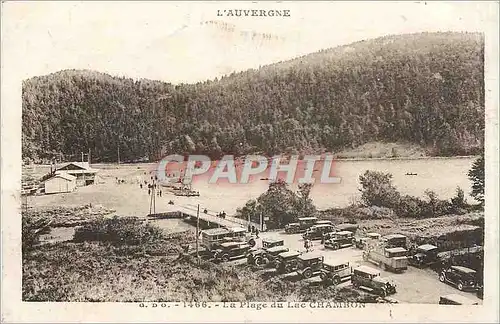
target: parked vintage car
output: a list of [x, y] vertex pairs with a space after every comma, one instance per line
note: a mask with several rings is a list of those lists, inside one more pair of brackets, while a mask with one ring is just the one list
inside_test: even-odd
[[247, 255], [247, 264], [261, 266], [274, 262], [275, 259], [278, 254], [289, 251], [289, 248], [282, 245], [272, 247], [263, 249], [259, 249], [250, 251]]
[[333, 237], [324, 242], [324, 246], [325, 248], [337, 250], [338, 249], [352, 246], [354, 243], [354, 233], [353, 233], [349, 231], [342, 231], [334, 234]]
[[477, 289], [477, 274], [475, 270], [471, 269], [461, 266], [450, 266], [450, 267], [442, 271], [439, 276], [439, 280], [444, 283], [448, 283], [454, 285], [458, 289], [462, 291], [465, 290], [473, 290]]
[[429, 266], [437, 262], [438, 247], [430, 244], [425, 244], [418, 246], [415, 250], [414, 254], [409, 257], [409, 264], [418, 267], [423, 268], [421, 267]]
[[289, 252], [284, 252], [279, 254], [276, 258], [275, 263], [275, 267], [278, 273], [289, 273], [297, 270], [297, 259], [300, 254], [301, 256], [301, 253], [296, 251], [287, 251]]
[[285, 232], [289, 234], [300, 233], [305, 231], [316, 223], [317, 219], [316, 217], [301, 217], [303, 218], [298, 218], [298, 222], [294, 223], [290, 223], [285, 226]]
[[232, 228], [216, 228], [204, 230], [201, 231], [201, 245], [209, 251], [213, 252], [220, 247], [221, 243], [238, 241], [247, 243], [252, 247], [256, 245], [255, 239], [252, 235], [248, 235], [246, 229], [241, 227], [236, 227]]
[[316, 221], [314, 225], [330, 225], [334, 226], [333, 225], [332, 221], [326, 220], [320, 220]]
[[484, 289], [483, 285], [479, 285], [476, 292], [476, 296], [480, 299], [483, 299], [484, 295]]
[[383, 297], [387, 296], [387, 295], [396, 293], [396, 285], [386, 278], [380, 277], [380, 271], [376, 269], [366, 266], [359, 266], [353, 270], [351, 277], [351, 281], [353, 286], [373, 293]]
[[324, 262], [321, 271], [320, 276], [324, 283], [328, 284], [332, 284], [336, 285], [340, 283], [343, 279], [351, 276], [351, 270], [349, 262]]
[[356, 248], [363, 249], [365, 248], [367, 243], [373, 241], [379, 240], [381, 236], [379, 233], [369, 232], [370, 233], [366, 233], [365, 236], [356, 238], [354, 243], [356, 247]]
[[226, 262], [232, 259], [243, 257], [248, 253], [251, 247], [247, 244], [239, 241], [232, 242], [225, 242], [220, 244], [218, 249], [214, 251], [214, 260], [219, 261]]
[[444, 305], [478, 305], [478, 302], [476, 302], [464, 296], [456, 294], [448, 294], [450, 295], [441, 296], [439, 302], [439, 304]]
[[327, 224], [323, 224], [319, 225], [315, 225], [308, 229], [303, 235], [303, 239], [311, 240], [315, 240], [322, 239], [323, 235], [326, 233], [332, 232], [335, 230], [333, 225]]
[[284, 244], [284, 240], [282, 239], [264, 238], [262, 241], [262, 248], [264, 249], [268, 249], [277, 246], [283, 246]]
[[407, 237], [401, 234], [391, 234], [381, 237], [380, 240], [385, 243], [384, 244], [387, 248], [391, 248], [400, 247], [406, 249], [407, 249]]
[[309, 278], [316, 275], [320, 274], [321, 270], [323, 267], [324, 257], [313, 253], [306, 253], [297, 257], [297, 271], [298, 275], [304, 278]]

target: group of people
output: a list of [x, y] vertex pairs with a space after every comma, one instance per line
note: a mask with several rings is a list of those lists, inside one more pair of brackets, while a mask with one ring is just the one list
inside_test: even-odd
[[254, 226], [248, 225], [248, 232], [251, 233], [255, 233], [255, 234], [258, 239], [259, 235], [259, 229]]

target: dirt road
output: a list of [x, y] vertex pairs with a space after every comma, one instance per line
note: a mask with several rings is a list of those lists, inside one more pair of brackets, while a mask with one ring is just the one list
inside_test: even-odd
[[[405, 272], [398, 274], [381, 270], [381, 276], [391, 278], [396, 283], [397, 293], [390, 296], [402, 303], [438, 304], [440, 296], [450, 294], [460, 294], [481, 304], [483, 302], [472, 292], [461, 292], [454, 287], [440, 282], [436, 273], [429, 269], [419, 269], [410, 266]], [[362, 250], [352, 247], [336, 250], [325, 249], [319, 241], [313, 241], [313, 252], [323, 255], [326, 261], [333, 261], [335, 260], [345, 262], [347, 261], [354, 267], [361, 265], [366, 265], [380, 270], [378, 267], [371, 263], [363, 261], [362, 256]], [[279, 238], [284, 240], [284, 244], [292, 250], [296, 250], [304, 253], [303, 240], [300, 234], [286, 234], [283, 232], [266, 232], [260, 234], [261, 238]], [[351, 285], [349, 280], [341, 285]], [[258, 240], [257, 246], [261, 246], [261, 240]]]

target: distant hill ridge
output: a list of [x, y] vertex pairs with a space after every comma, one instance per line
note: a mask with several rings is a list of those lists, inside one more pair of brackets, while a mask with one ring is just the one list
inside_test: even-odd
[[199, 153], [218, 157], [224, 154], [241, 154], [263, 152], [270, 155], [278, 153], [338, 151], [354, 148], [369, 142], [405, 142], [425, 147], [430, 155], [445, 156], [478, 154], [484, 147], [484, 38], [481, 33], [424, 33], [383, 37], [320, 51], [291, 60], [225, 76], [219, 79], [191, 84], [172, 85], [164, 82], [144, 79], [136, 80], [86, 70], [67, 70], [23, 81], [23, 157], [35, 160], [56, 158], [64, 159], [75, 158], [91, 149], [94, 161], [117, 161], [119, 148], [120, 160], [136, 160], [146, 157], [154, 160], [167, 153]]

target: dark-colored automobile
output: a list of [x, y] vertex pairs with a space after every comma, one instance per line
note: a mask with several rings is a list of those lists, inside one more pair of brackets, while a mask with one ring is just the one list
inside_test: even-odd
[[289, 251], [288, 247], [278, 245], [270, 248], [263, 249], [259, 249], [251, 251], [247, 254], [247, 263], [251, 265], [263, 266], [272, 262], [273, 262], [278, 254]]
[[484, 295], [484, 289], [483, 285], [479, 285], [476, 292], [476, 296], [480, 299], [483, 299]]
[[386, 297], [387, 295], [396, 293], [396, 285], [388, 279], [380, 276], [380, 271], [367, 266], [362, 265], [354, 269], [351, 278], [352, 285], [357, 288], [360, 288], [378, 295], [382, 297]]
[[319, 275], [323, 267], [324, 257], [317, 255], [313, 253], [307, 253], [301, 255], [297, 257], [297, 273], [304, 278], [309, 278], [315, 275]]
[[438, 247], [430, 244], [424, 244], [419, 246], [415, 249], [415, 253], [409, 258], [409, 263], [414, 266], [418, 267], [422, 267], [431, 265], [437, 262]]
[[276, 258], [275, 263], [275, 269], [276, 267], [278, 273], [282, 273], [283, 274], [292, 272], [297, 270], [297, 259], [300, 254], [301, 256], [301, 253], [296, 251], [287, 251], [289, 252], [284, 252], [279, 254]]
[[439, 280], [444, 283], [448, 283], [455, 286], [458, 289], [462, 291], [465, 290], [475, 290], [477, 287], [477, 274], [475, 270], [461, 266], [450, 266], [450, 267], [442, 271], [439, 276]]
[[214, 260], [219, 261], [226, 262], [232, 259], [243, 257], [247, 254], [251, 247], [247, 244], [242, 242], [225, 242], [220, 244], [218, 249], [214, 251]]
[[308, 240], [315, 240], [322, 239], [324, 234], [335, 231], [335, 229], [333, 225], [327, 224], [322, 224], [320, 225], [315, 225], [308, 229], [303, 235], [303, 239]]
[[352, 246], [354, 244], [355, 238], [354, 240], [354, 235], [351, 231], [347, 231], [336, 232], [332, 239], [327, 240], [324, 244], [325, 248], [337, 250], [338, 249]]
[[320, 276], [324, 283], [328, 284], [332, 284], [336, 285], [340, 283], [343, 279], [351, 276], [351, 270], [349, 262], [324, 262], [323, 267], [321, 271]]
[[266, 238], [262, 240], [262, 248], [264, 249], [268, 249], [277, 246], [282, 246], [284, 245], [284, 241], [285, 240], [281, 239]]

